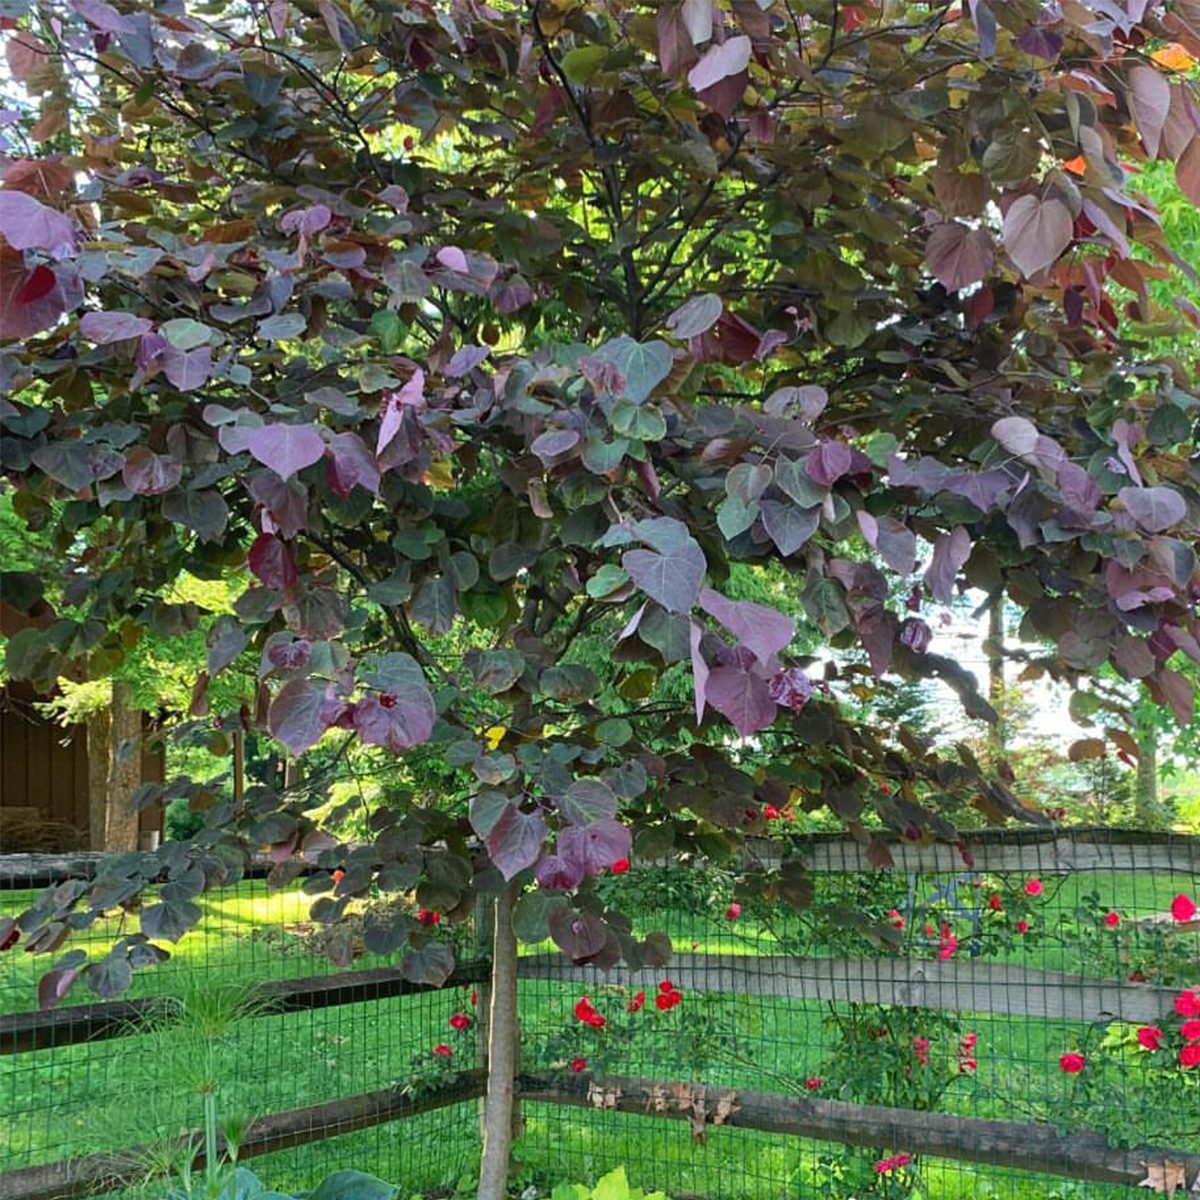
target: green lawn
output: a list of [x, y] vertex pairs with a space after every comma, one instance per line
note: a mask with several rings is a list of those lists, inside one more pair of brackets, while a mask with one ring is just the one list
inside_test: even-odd
[[[469, 1006], [469, 996], [458, 990], [244, 1021], [217, 1054], [222, 1101], [228, 1111], [252, 1116], [379, 1088], [411, 1077], [414, 1061], [429, 1062], [432, 1045], [452, 1040], [448, 1016]], [[10, 1057], [0, 1078], [0, 1170], [82, 1154], [198, 1123], [199, 1102], [168, 1050], [153, 1051], [146, 1038], [130, 1037]], [[635, 1182], [686, 1194], [771, 1200], [790, 1194], [812, 1195], [815, 1157], [840, 1153], [837, 1148], [729, 1129], [710, 1130], [704, 1145], [696, 1145], [686, 1124], [641, 1116], [528, 1105], [526, 1137], [518, 1148], [521, 1187], [571, 1178], [590, 1179], [623, 1162]], [[829, 1034], [824, 1006], [760, 998], [690, 997], [668, 1015], [649, 1007], [637, 1016], [650, 1036], [635, 1038], [611, 1064], [613, 1071], [704, 1080], [713, 1086], [785, 1091], [824, 1069]], [[239, 983], [333, 971], [300, 937], [309, 899], [296, 893], [268, 895], [262, 884], [243, 884], [238, 893], [216, 892], [202, 900], [206, 916], [199, 930], [182, 940], [169, 964], [138, 974], [132, 995], [177, 993], [196, 977]], [[477, 1147], [475, 1105], [470, 1103], [259, 1160], [262, 1175], [277, 1187], [302, 1188], [327, 1171], [351, 1164], [393, 1179], [414, 1195], [448, 1189], [467, 1171]], [[1065, 1094], [1056, 1058], [1086, 1032], [1045, 1021], [980, 1017], [963, 1019], [979, 1037], [979, 1072], [952, 1085], [945, 1107], [965, 1115], [1022, 1119]], [[927, 1200], [990, 1197], [1021, 1200], [1127, 1195], [1124, 1191], [939, 1160], [922, 1167]], [[562, 1065], [573, 1054], [604, 1055], [571, 1013], [578, 989], [528, 980], [521, 985], [526, 1068]], [[1195, 883], [1180, 876], [1091, 875], [1046, 882], [1052, 899], [1041, 915], [1047, 924], [1092, 892], [1128, 917], [1165, 908], [1173, 894]], [[676, 911], [645, 918], [646, 927], [666, 926], [679, 950], [760, 953], [776, 948], [769, 934], [749, 919], [727, 922], [719, 910], [702, 916]], [[0, 958], [0, 1012], [33, 1008], [34, 961], [12, 952]], [[1068, 945], [1042, 940], [1031, 950], [1018, 945], [1003, 956], [1032, 966], [1080, 970], [1081, 954]], [[592, 998], [606, 1012], [621, 1013], [626, 993], [596, 989]], [[704, 1019], [721, 1035], [700, 1052], [688, 1035]], [[0, 912], [20, 911], [33, 893], [3, 893]], [[119, 930], [115, 922], [84, 939], [99, 949]], [[880, 1151], [919, 1153], [920, 1147], [880, 1147]], [[467, 1064], [469, 1038], [454, 1061]], [[1113, 1120], [1121, 1117], [1122, 1096], [1116, 1096]], [[808, 952], [833, 953], [833, 947], [817, 944]], [[355, 966], [379, 965], [366, 955]]]

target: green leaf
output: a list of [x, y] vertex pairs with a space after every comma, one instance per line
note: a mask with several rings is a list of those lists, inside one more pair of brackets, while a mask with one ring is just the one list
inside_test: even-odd
[[566, 901], [562, 896], [539, 890], [524, 894], [518, 899], [513, 912], [513, 927], [517, 937], [522, 941], [528, 943], [538, 943], [548, 940], [550, 936], [548, 921], [552, 912], [566, 907]]
[[630, 583], [628, 573], [614, 564], [605, 564], [587, 581], [586, 588], [587, 594], [594, 599], [601, 599], [619, 591]]
[[308, 1196], [307, 1200], [394, 1200], [400, 1190], [396, 1186], [386, 1183], [371, 1175], [355, 1170], [342, 1170], [334, 1173], [322, 1181]]
[[615, 1169], [602, 1177], [595, 1186], [592, 1195], [592, 1200], [629, 1200], [629, 1185], [624, 1166]]
[[379, 341], [380, 347], [385, 353], [392, 353], [398, 348], [403, 336], [404, 327], [398, 315], [389, 309], [383, 309], [378, 311], [373, 315], [369, 325], [370, 332]]
[[178, 318], [164, 322], [159, 327], [159, 333], [175, 348], [182, 351], [189, 351], [209, 343], [214, 331], [207, 325], [190, 318]]
[[644, 403], [656, 386], [666, 378], [673, 365], [673, 352], [668, 344], [660, 340], [642, 343], [627, 336], [621, 336], [608, 342], [596, 352], [595, 357], [616, 367], [624, 379], [625, 385], [622, 394], [637, 404]]
[[569, 51], [562, 57], [561, 64], [564, 72], [571, 81], [578, 84], [586, 84], [605, 62], [609, 52], [607, 47], [599, 45], [577, 47]]

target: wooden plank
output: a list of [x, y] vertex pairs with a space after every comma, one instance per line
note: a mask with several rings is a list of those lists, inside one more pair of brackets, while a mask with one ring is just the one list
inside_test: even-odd
[[743, 1091], [640, 1078], [606, 1077], [600, 1083], [604, 1093], [590, 1098], [591, 1082], [587, 1075], [549, 1076], [523, 1076], [518, 1085], [522, 1099], [691, 1121], [691, 1107], [678, 1098], [705, 1096], [706, 1111], [711, 1117], [721, 1096], [735, 1095], [737, 1106], [725, 1122], [728, 1126], [977, 1163], [1091, 1181], [1137, 1186], [1147, 1175], [1147, 1165], [1172, 1161], [1182, 1165], [1190, 1182], [1200, 1175], [1200, 1153], [1141, 1146], [1131, 1149], [1112, 1149], [1102, 1133], [1083, 1129], [1060, 1134], [1048, 1125], [968, 1118], [944, 1114]]
[[[991, 830], [966, 833], [961, 847], [948, 843], [914, 846], [890, 835], [880, 838], [888, 846], [898, 872], [919, 874], [976, 872], [1057, 874], [1081, 871], [1152, 872], [1200, 876], [1200, 837], [1137, 831], [1084, 828], [1067, 831], [1025, 830]], [[804, 859], [815, 873], [873, 873], [879, 870], [869, 862], [866, 849], [849, 836], [838, 834], [780, 835], [779, 839], [751, 839], [746, 846], [747, 864], [774, 866], [780, 860], [784, 846]], [[65, 855], [0, 855], [0, 888], [46, 886], [68, 877], [90, 877], [100, 856], [81, 853]], [[257, 866], [251, 870], [265, 875], [270, 866]], [[963, 860], [964, 848], [971, 862]]]
[[1149, 1024], [1170, 1014], [1175, 991], [1121, 980], [1083, 977], [1022, 967], [1014, 964], [961, 959], [946, 960], [860, 959], [679, 953], [673, 956], [668, 968], [631, 972], [621, 965], [606, 973], [590, 967], [578, 968], [556, 954], [523, 957], [519, 968], [520, 978], [561, 981], [583, 988], [614, 984], [651, 990], [665, 973], [682, 990], [773, 997], [790, 1000], [880, 1004], [1094, 1023], [1116, 1019]]
[[[69, 1006], [44, 1012], [24, 1012], [0, 1017], [0, 1055], [10, 1055], [66, 1045], [132, 1035], [152, 1016], [169, 1012], [170, 998], [159, 997], [127, 1001], [113, 1001]], [[267, 1015], [370, 1002], [437, 989], [403, 980], [397, 968], [376, 968], [372, 969], [264, 983], [254, 993], [263, 1000], [255, 1015]], [[487, 976], [487, 963], [475, 962], [459, 965], [444, 986], [478, 983]]]
[[[881, 839], [889, 848], [896, 872], [917, 874], [974, 872], [1059, 874], [1084, 871], [1155, 872], [1200, 876], [1200, 837], [1156, 834], [1130, 830], [1078, 829], [1069, 831], [999, 830], [964, 833], [962, 846], [946, 843], [916, 845], [888, 835]], [[834, 834], [783, 836], [782, 842], [797, 852], [813, 872], [868, 873], [879, 870], [867, 858], [867, 849], [847, 836]], [[748, 848], [749, 859], [773, 866], [781, 858], [780, 841], [755, 839]]]
[[[417, 1097], [402, 1088], [385, 1089], [262, 1117], [251, 1124], [239, 1146], [239, 1161], [398, 1120], [478, 1098], [484, 1091], [484, 1072], [474, 1070], [461, 1073], [452, 1085]], [[146, 1152], [130, 1149], [0, 1173], [0, 1195], [7, 1200], [74, 1200], [97, 1192], [115, 1190], [146, 1177]], [[201, 1135], [193, 1133], [179, 1143], [186, 1146], [188, 1138], [196, 1142]], [[201, 1153], [195, 1162], [198, 1169], [204, 1165]]]
[[[83, 850], [51, 854], [41, 853], [0, 855], [0, 891], [42, 888], [56, 885], [68, 878], [90, 879], [94, 877], [100, 863], [108, 856], [106, 852]], [[251, 863], [244, 870], [243, 879], [253, 880], [267, 878], [274, 864], [262, 858]], [[300, 872], [300, 878], [314, 873], [319, 869], [313, 865], [305, 865]]]

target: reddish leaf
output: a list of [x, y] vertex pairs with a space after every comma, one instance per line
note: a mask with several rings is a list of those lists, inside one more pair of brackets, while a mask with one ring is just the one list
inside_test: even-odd
[[1024, 417], [1015, 416], [998, 419], [991, 427], [992, 436], [1009, 453], [1022, 458], [1034, 453], [1038, 444], [1039, 433], [1035, 425]]
[[957, 291], [980, 281], [990, 272], [994, 263], [994, 255], [989, 237], [985, 231], [980, 229], [971, 230], [957, 222], [945, 222], [934, 227], [926, 242], [926, 264], [936, 279], [949, 291]]
[[955, 582], [959, 571], [970, 557], [972, 547], [967, 529], [957, 525], [951, 533], [939, 535], [935, 542], [930, 565], [924, 574], [924, 580], [934, 598], [940, 603], [949, 604], [953, 598]]
[[1196, 133], [1177, 160], [1175, 167], [1176, 183], [1193, 204], [1200, 206], [1200, 133]]
[[775, 718], [776, 704], [766, 678], [737, 666], [720, 666], [709, 674], [705, 688], [705, 699], [730, 721], [741, 736], [746, 737], [770, 725]]
[[1168, 486], [1151, 487], [1125, 487], [1118, 492], [1118, 500], [1142, 528], [1152, 533], [1163, 532], [1183, 520], [1187, 510], [1183, 495]]
[[701, 59], [688, 73], [689, 84], [696, 92], [702, 92], [718, 84], [729, 77], [738, 75], [746, 69], [749, 63], [752, 48], [750, 38], [743, 35], [739, 35], [727, 39], [724, 43], [711, 46]]
[[3, 174], [3, 184], [6, 189], [18, 190], [46, 201], [60, 200], [64, 195], [73, 191], [75, 177], [71, 169], [62, 162], [51, 158], [37, 159], [16, 159], [8, 165]]
[[52, 327], [68, 308], [60, 280], [54, 271], [42, 264], [32, 269], [26, 267], [22, 253], [0, 243], [0, 340], [25, 339]]
[[178, 485], [182, 477], [182, 464], [167, 456], [154, 454], [148, 448], [139, 446], [132, 449], [126, 455], [122, 476], [126, 486], [135, 494], [146, 495], [158, 495], [170, 491]]
[[152, 321], [127, 312], [89, 312], [82, 316], [79, 323], [79, 332], [87, 339], [97, 344], [105, 345], [138, 337], [150, 331], [153, 327]]
[[262, 533], [257, 537], [248, 554], [247, 564], [252, 572], [265, 586], [285, 591], [294, 585], [298, 577], [297, 571], [289, 546], [279, 538], [267, 533]]
[[1023, 195], [1013, 202], [1005, 215], [1003, 225], [1003, 242], [1008, 255], [1025, 277], [1031, 277], [1052, 264], [1068, 247], [1072, 238], [1073, 224], [1070, 211], [1062, 201], [1056, 198], [1043, 200], [1033, 195]]
[[45, 1011], [53, 1007], [65, 998], [70, 989], [81, 973], [80, 968], [64, 968], [47, 971], [38, 981], [38, 1006], [40, 1010]]
[[789, 645], [794, 635], [795, 627], [793, 620], [775, 609], [749, 601], [732, 601], [712, 589], [703, 589], [699, 596], [700, 606], [734, 635], [740, 643], [748, 648], [760, 662], [765, 664]]
[[571, 826], [560, 831], [557, 841], [557, 852], [560, 857], [583, 868], [586, 875], [593, 875], [608, 869], [620, 859], [629, 857], [632, 847], [632, 838], [629, 829], [613, 819], [601, 819], [585, 827]]
[[638, 528], [641, 538], [654, 546], [654, 550], [637, 549], [625, 552], [621, 564], [638, 587], [670, 612], [685, 613], [691, 609], [698, 597], [707, 566], [703, 552], [682, 523], [667, 517], [640, 523]]
[[1171, 89], [1169, 81], [1157, 70], [1149, 66], [1135, 65], [1129, 72], [1129, 103], [1148, 155], [1152, 159], [1157, 157], [1164, 127], [1170, 110], [1171, 100]]
[[302, 753], [318, 741], [327, 727], [323, 714], [326, 696], [325, 686], [309, 678], [299, 678], [286, 683], [272, 702], [267, 717], [268, 728], [272, 736], [295, 755]]
[[809, 455], [806, 464], [806, 472], [813, 481], [826, 488], [831, 487], [835, 482], [849, 471], [854, 460], [850, 448], [841, 442], [829, 440], [820, 442]]
[[435, 718], [433, 699], [427, 688], [422, 684], [411, 682], [391, 691], [368, 695], [355, 706], [354, 725], [363, 743], [383, 746], [395, 753], [400, 753], [427, 740], [431, 735]]
[[191, 391], [203, 386], [211, 375], [212, 367], [211, 348], [207, 345], [186, 351], [168, 345], [162, 350], [160, 360], [164, 373], [169, 381], [181, 392]]
[[329, 458], [326, 470], [326, 478], [331, 490], [340, 497], [348, 497], [356, 485], [373, 494], [379, 493], [380, 473], [375, 459], [357, 433], [346, 432], [333, 435], [329, 440]]
[[5, 188], [0, 191], [0, 234], [17, 250], [32, 249], [44, 251], [57, 258], [68, 257], [75, 253], [75, 231], [71, 221], [61, 213], [43, 204], [27, 192]]
[[102, 0], [70, 0], [70, 6], [94, 27], [106, 33], [131, 34], [136, 33], [136, 27], [130, 19]]
[[246, 447], [255, 459], [267, 466], [285, 481], [294, 474], [318, 461], [325, 454], [326, 444], [314, 424], [300, 425], [275, 423], [250, 429], [246, 436]]

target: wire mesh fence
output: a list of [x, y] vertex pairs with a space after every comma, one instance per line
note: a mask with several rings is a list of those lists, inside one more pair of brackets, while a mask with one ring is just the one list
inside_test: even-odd
[[[563, 1179], [589, 1181], [622, 1164], [635, 1184], [681, 1197], [957, 1200], [961, 1197], [1115, 1200], [1157, 1165], [1193, 1182], [1200, 1099], [1200, 978], [1200, 921], [1188, 911], [1200, 885], [1200, 840], [1090, 831], [1049, 838], [1011, 835], [974, 839], [969, 849], [893, 847], [894, 870], [878, 871], [862, 849], [847, 839], [801, 839], [795, 848], [811, 869], [784, 873], [801, 910], [752, 895], [745, 878], [779, 863], [635, 868], [599, 882], [600, 900], [633, 916], [636, 932], [666, 931], [676, 952], [667, 968], [636, 973], [573, 968], [546, 943], [522, 946], [521, 989], [523, 1130], [514, 1152], [515, 1190], [545, 1193]], [[291, 1144], [256, 1160], [255, 1169], [271, 1187], [299, 1191], [333, 1169], [354, 1166], [399, 1184], [406, 1194], [446, 1195], [471, 1171], [478, 1149], [475, 1027], [455, 1030], [454, 1014], [475, 1018], [470, 931], [459, 931], [466, 968], [452, 988], [395, 995], [374, 975], [345, 1003], [238, 1019], [211, 1064], [230, 1112], [247, 1117], [292, 1113]], [[5, 1055], [1, 1096], [0, 1171], [77, 1157], [198, 1124], [198, 1097], [178, 1034], [144, 1032]], [[269, 892], [261, 879], [204, 897], [205, 919], [169, 963], [138, 975], [133, 996], [184, 995], [229, 984], [328, 978], [332, 971], [300, 891]], [[394, 1087], [461, 1102], [418, 1114], [318, 1107]], [[33, 1008], [35, 964], [25, 955], [0, 956], [0, 1014]], [[30, 892], [0, 892], [0, 912], [20, 911]], [[389, 964], [365, 953], [348, 966], [353, 974]], [[93, 935], [104, 945], [116, 926]]]

